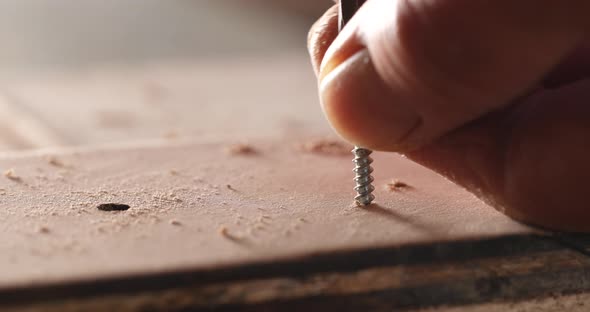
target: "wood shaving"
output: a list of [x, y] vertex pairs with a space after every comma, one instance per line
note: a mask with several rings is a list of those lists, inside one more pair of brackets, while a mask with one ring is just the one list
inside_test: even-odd
[[228, 228], [224, 226], [221, 226], [219, 230], [219, 234], [224, 238], [237, 243], [243, 243], [244, 241], [244, 237], [234, 235], [230, 233]]
[[257, 224], [254, 228], [254, 229], [259, 231], [263, 231], [265, 230], [265, 226], [260, 224]]
[[253, 155], [258, 154], [258, 151], [252, 146], [248, 144], [240, 143], [242, 144], [235, 144], [230, 146], [226, 148], [227, 153], [231, 155]]
[[321, 139], [301, 144], [301, 150], [305, 152], [310, 153], [329, 156], [350, 156], [351, 154], [352, 146], [344, 142], [335, 140], [325, 139]]
[[49, 156], [46, 158], [48, 163], [49, 164], [56, 167], [64, 167], [64, 164], [58, 159], [54, 156]]
[[223, 226], [221, 227], [220, 227], [219, 231], [218, 231], [221, 236], [228, 239], [232, 240], [235, 239], [229, 232], [228, 228], [224, 226]]
[[15, 181], [21, 181], [21, 177], [20, 177], [16, 174], [14, 169], [9, 169], [4, 172], [4, 176], [9, 179]]
[[40, 227], [37, 231], [38, 233], [43, 234], [48, 234], [50, 233], [50, 229], [48, 227], [44, 226]]
[[176, 220], [170, 220], [170, 224], [176, 226], [182, 226], [182, 223], [180, 221]]
[[394, 180], [386, 185], [387, 189], [390, 191], [399, 191], [404, 189], [408, 189], [412, 188], [411, 186], [404, 182]]

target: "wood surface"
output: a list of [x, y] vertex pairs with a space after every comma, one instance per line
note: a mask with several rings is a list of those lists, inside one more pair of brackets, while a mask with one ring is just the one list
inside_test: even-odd
[[138, 66], [108, 66], [69, 73], [53, 73], [30, 78], [13, 79], [0, 84], [0, 120], [4, 129], [0, 134], [0, 150], [9, 150], [69, 146], [91, 146], [171, 137], [190, 138], [220, 138], [279, 137], [287, 135], [318, 134], [331, 133], [318, 105], [315, 78], [305, 55], [288, 53], [265, 58], [241, 58], [217, 61], [156, 63]]
[[[4, 155], [0, 167], [13, 170], [0, 181], [0, 214], [2, 225], [0, 303], [13, 308], [57, 302], [56, 310], [102, 310], [106, 304], [139, 311], [149, 306], [155, 309], [170, 309], [251, 307], [255, 310], [297, 309], [304, 306], [384, 309], [480, 303], [497, 300], [520, 300], [561, 292], [588, 290], [590, 260], [584, 254], [543, 233], [514, 222], [441, 177], [398, 156], [376, 153], [377, 205], [362, 209], [351, 204], [350, 156], [337, 153], [324, 154], [304, 148], [316, 138], [250, 141], [255, 154], [236, 154], [236, 142], [156, 142], [148, 146], [37, 152], [32, 155]], [[113, 202], [130, 205], [127, 211], [100, 211], [96, 206]], [[406, 182], [411, 188], [392, 191], [387, 184], [394, 178]]]
[[[397, 155], [375, 153], [376, 205], [363, 209], [352, 205], [351, 157], [348, 146], [335, 138], [322, 118], [306, 58], [286, 55], [266, 60], [224, 62], [154, 64], [150, 66], [105, 68], [70, 74], [51, 75], [3, 84], [0, 104], [7, 122], [0, 136], [4, 142], [26, 148], [52, 147], [42, 150], [1, 153], [0, 162], [0, 234], [0, 311], [169, 311], [208, 310], [297, 311], [301, 310], [452, 311], [558, 311], [563, 307], [576, 311], [587, 298], [589, 276], [588, 241], [585, 237], [547, 233], [514, 222], [445, 179]], [[101, 211], [96, 206], [110, 203], [129, 204], [127, 211]], [[405, 182], [409, 187], [391, 189], [392, 180]]]
[[[33, 281], [54, 282], [82, 278], [91, 279], [106, 275], [200, 266], [225, 265], [282, 258], [322, 251], [474, 239], [523, 233], [529, 234], [532, 230], [513, 221], [480, 202], [473, 196], [433, 173], [398, 156], [375, 154], [378, 205], [363, 209], [353, 206], [349, 155], [325, 155], [307, 152], [299, 146], [312, 139], [303, 138], [296, 140], [250, 142], [259, 154], [249, 155], [233, 155], [226, 150], [239, 142], [187, 144], [167, 144], [155, 146], [52, 154], [40, 152], [40, 156], [17, 157], [5, 156], [0, 163], [0, 167], [11, 172], [11, 176], [0, 179], [1, 198], [0, 209], [4, 234], [0, 263], [6, 270], [0, 286], [27, 284]], [[131, 205], [131, 210], [120, 212], [98, 211], [97, 205], [111, 202]], [[386, 184], [394, 178], [404, 181], [414, 188], [408, 190], [390, 191]], [[224, 226], [228, 231], [230, 239], [219, 233]], [[175, 219], [182, 225], [170, 224]]]

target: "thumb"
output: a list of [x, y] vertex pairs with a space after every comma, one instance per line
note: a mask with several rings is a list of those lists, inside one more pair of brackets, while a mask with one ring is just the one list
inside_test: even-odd
[[512, 100], [529, 91], [555, 66], [580, 44], [587, 35], [589, 26], [590, 2], [585, 0], [559, 1], [547, 0], [494, 1], [490, 0], [371, 0], [366, 3], [338, 36], [327, 51], [320, 66], [320, 91], [323, 108], [333, 127], [343, 136], [355, 144], [380, 150], [401, 151], [416, 149], [473, 120], [508, 105]]

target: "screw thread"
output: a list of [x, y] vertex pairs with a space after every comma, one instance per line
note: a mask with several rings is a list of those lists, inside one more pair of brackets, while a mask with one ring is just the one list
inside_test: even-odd
[[353, 163], [354, 161], [356, 167], [352, 170], [355, 172], [355, 176], [354, 180], [356, 185], [354, 189], [357, 193], [355, 200], [358, 205], [366, 206], [370, 204], [375, 198], [373, 194], [374, 188], [372, 184], [374, 180], [371, 174], [374, 169], [370, 166], [373, 160], [369, 155], [373, 152], [368, 149], [356, 147], [351, 151], [354, 155]]

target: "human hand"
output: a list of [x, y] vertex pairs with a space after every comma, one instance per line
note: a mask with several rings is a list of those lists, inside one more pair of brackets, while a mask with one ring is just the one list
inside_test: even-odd
[[337, 29], [337, 7], [331, 8], [311, 29], [308, 43], [313, 65], [318, 76], [321, 102], [328, 119], [337, 132], [354, 144], [378, 150], [399, 152], [447, 177], [506, 214], [523, 222], [554, 229], [572, 231], [590, 231], [590, 196], [586, 193], [590, 183], [590, 48], [590, 2], [583, 0], [562, 1], [546, 0], [495, 1], [484, 0], [368, 0], [338, 36]]

